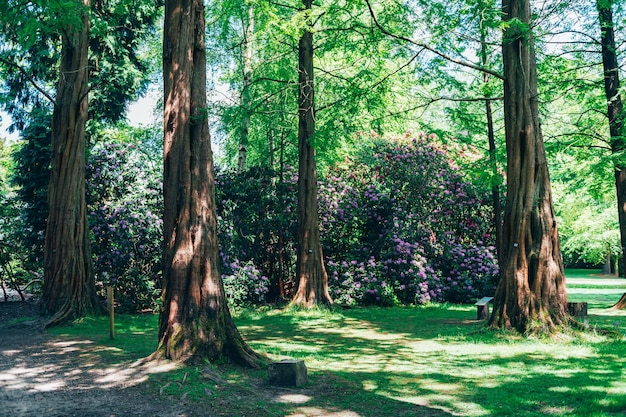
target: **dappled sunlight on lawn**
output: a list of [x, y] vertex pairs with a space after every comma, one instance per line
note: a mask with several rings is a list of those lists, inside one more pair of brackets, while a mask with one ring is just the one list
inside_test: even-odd
[[167, 372], [175, 368], [173, 364], [152, 364], [141, 360], [131, 363], [127, 361], [117, 361], [107, 365], [103, 358], [103, 352], [108, 351], [115, 351], [120, 349], [96, 345], [92, 340], [66, 340], [46, 343], [41, 346], [26, 346], [21, 350], [11, 349], [0, 352], [9, 359], [12, 357], [21, 358], [14, 361], [3, 361], [0, 367], [0, 390], [20, 390], [28, 392], [48, 392], [64, 389], [82, 391], [95, 388], [102, 389], [131, 386], [139, 384], [147, 380], [149, 374]]
[[361, 415], [351, 411], [330, 411], [330, 410], [313, 407], [300, 407], [295, 413], [289, 414], [285, 417], [361, 417]]
[[274, 401], [281, 403], [297, 404], [299, 405], [294, 412], [288, 414], [284, 417], [362, 417], [363, 415], [350, 410], [340, 410], [334, 407], [328, 408], [309, 406], [305, 404], [313, 400], [313, 397], [301, 394], [281, 394]]
[[[468, 307], [457, 312], [437, 315], [437, 311], [397, 309], [398, 319], [383, 316], [389, 312], [369, 314], [368, 310], [350, 311], [328, 317], [315, 317], [311, 320], [275, 317], [276, 327], [270, 321], [261, 326], [241, 326], [242, 331], [255, 348], [279, 356], [285, 355], [305, 360], [311, 373], [330, 372], [358, 387], [362, 391], [394, 401], [414, 404], [432, 411], [439, 410], [447, 415], [473, 416], [542, 415], [570, 415], [573, 409], [584, 406], [587, 411], [599, 402], [588, 399], [590, 393], [605, 399], [607, 409], [618, 407], [626, 392], [626, 382], [622, 381], [622, 369], [626, 360], [601, 350], [608, 340], [600, 334], [591, 333], [587, 336], [565, 336], [557, 340], [543, 340], [521, 337], [512, 333], [489, 332], [484, 323], [462, 317], [475, 312]], [[556, 403], [551, 395], [565, 392], [574, 404]], [[623, 313], [614, 317], [623, 325]], [[503, 402], [503, 392], [509, 393]]]
[[603, 316], [622, 317], [626, 318], [626, 310], [615, 309], [609, 308], [590, 308], [588, 311], [589, 316]]

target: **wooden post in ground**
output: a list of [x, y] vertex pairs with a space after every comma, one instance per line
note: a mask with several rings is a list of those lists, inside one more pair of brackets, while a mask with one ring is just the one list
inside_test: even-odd
[[114, 290], [112, 286], [108, 286], [107, 289], [107, 297], [109, 313], [110, 329], [110, 338], [114, 340]]

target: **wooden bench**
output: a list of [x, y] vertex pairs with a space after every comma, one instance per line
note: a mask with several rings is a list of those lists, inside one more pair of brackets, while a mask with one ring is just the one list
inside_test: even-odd
[[489, 311], [489, 304], [493, 299], [495, 297], [482, 297], [482, 298], [478, 300], [475, 304], [477, 307], [477, 320], [483, 320], [488, 319], [490, 314]]

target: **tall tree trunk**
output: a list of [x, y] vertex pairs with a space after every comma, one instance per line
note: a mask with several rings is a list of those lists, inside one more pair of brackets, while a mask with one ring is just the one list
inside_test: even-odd
[[248, 10], [248, 15], [247, 26], [245, 20], [243, 23], [245, 27], [243, 43], [243, 82], [241, 96], [241, 106], [242, 116], [241, 114], [240, 140], [238, 158], [238, 173], [245, 171], [247, 163], [247, 153], [249, 130], [251, 115], [251, 96], [250, 89], [253, 71], [252, 66], [253, 46], [252, 41], [254, 34], [255, 17], [254, 16], [254, 6], [251, 4], [247, 4]]
[[[624, 115], [620, 92], [619, 65], [613, 27], [612, 0], [597, 0], [597, 6], [601, 31], [601, 40], [605, 94], [607, 99], [611, 149], [613, 155], [621, 154], [626, 148], [626, 141], [624, 129]], [[615, 181], [617, 197], [620, 234], [623, 258], [626, 259], [626, 166], [621, 155], [615, 162]]]
[[[492, 202], [494, 213], [493, 224], [494, 222], [496, 249], [498, 260], [501, 252], [502, 240], [502, 210], [500, 198], [500, 184], [496, 181], [498, 174], [496, 152], [495, 133], [493, 120], [492, 101], [490, 97], [486, 97], [485, 104], [485, 109], [487, 124], [488, 141], [489, 151], [489, 159], [492, 171], [493, 181], [491, 188], [492, 196]], [[489, 57], [487, 39], [487, 29], [484, 23], [484, 17], [482, 17], [482, 12], [487, 9], [488, 5], [482, 5], [481, 9], [480, 28], [480, 39], [481, 43], [480, 58], [482, 67], [487, 68], [489, 64]], [[491, 77], [487, 72], [483, 72], [483, 82], [486, 88]]]
[[85, 127], [88, 115], [88, 82], [89, 0], [76, 1], [82, 17], [82, 26], [68, 26], [62, 34], [62, 46], [59, 81], [52, 119], [52, 166], [48, 194], [48, 220], [46, 230], [44, 254], [44, 284], [41, 305], [42, 313], [52, 316], [46, 325], [51, 326], [98, 310], [87, 221], [85, 187]]
[[226, 356], [241, 364], [257, 366], [260, 356], [251, 350], [243, 340], [234, 323], [227, 307], [223, 284], [220, 277], [215, 206], [214, 171], [209, 131], [206, 113], [206, 61], [204, 36], [205, 28], [203, 0], [166, 0], [163, 51], [164, 95], [164, 179], [163, 183], [164, 201], [163, 305], [159, 325], [159, 344], [154, 356], [180, 361], [213, 360]]
[[523, 333], [551, 332], [568, 320], [564, 269], [551, 193], [547, 163], [538, 113], [537, 84], [537, 72], [531, 27], [531, 13], [529, 0], [502, 0], [503, 18], [510, 24], [504, 32], [503, 45], [505, 130], [507, 154], [507, 195], [503, 231], [501, 277], [496, 290], [493, 313], [490, 319], [491, 327], [514, 328]]
[[[317, 193], [317, 178], [315, 148], [315, 118], [314, 95], [313, 58], [313, 33], [307, 25], [299, 41], [299, 112], [298, 138], [299, 154], [298, 204], [298, 242], [296, 271], [298, 287], [293, 302], [297, 306], [309, 307], [319, 304], [328, 304], [332, 303], [328, 288], [328, 278], [324, 263], [322, 247], [320, 241]], [[312, 6], [312, 0], [302, 0], [306, 11], [310, 11]]]

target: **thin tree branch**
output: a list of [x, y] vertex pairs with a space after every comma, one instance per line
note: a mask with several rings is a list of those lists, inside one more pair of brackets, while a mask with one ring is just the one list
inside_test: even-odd
[[387, 118], [397, 116], [421, 109], [425, 109], [429, 106], [439, 101], [464, 102], [498, 101], [503, 100], [503, 97], [486, 97], [464, 98], [442, 97], [438, 97], [436, 98], [432, 98], [427, 102], [407, 109], [403, 109], [399, 111], [395, 112], [391, 112], [386, 115], [382, 116], [372, 119], [373, 122]]
[[268, 5], [269, 4], [277, 6], [282, 7], [293, 10], [299, 10], [299, 8], [295, 6], [290, 5], [285, 3], [281, 3], [276, 1], [268, 1]]
[[[418, 57], [423, 50], [421, 50], [414, 55], [411, 59], [401, 66], [394, 71], [386, 75], [376, 82], [366, 88], [362, 89], [360, 94], [357, 96], [362, 96], [380, 85], [386, 80], [392, 76], [392, 75], [396, 74], [406, 67]], [[345, 100], [344, 99], [340, 99], [333, 102], [320, 107], [321, 108], [316, 109], [316, 112], [322, 111], [332, 107]], [[324, 71], [330, 75], [337, 77], [334, 75]], [[350, 81], [345, 79], [344, 79], [346, 81]], [[337, 78], [343, 79], [339, 77]]]
[[369, 0], [365, 0], [372, 18], [375, 24], [379, 29], [380, 31], [388, 36], [395, 38], [420, 47], [429, 51], [450, 62], [482, 72], [487, 73], [499, 79], [504, 80], [504, 76], [498, 72], [490, 69], [451, 57], [429, 46], [406, 37], [394, 34], [385, 29], [378, 21]]
[[34, 88], [47, 98], [53, 105], [56, 105], [56, 101], [52, 96], [36, 83], [36, 82], [24, 68], [14, 62], [9, 61], [2, 57], [0, 57], [0, 62], [4, 63], [4, 64], [17, 69], [31, 84]]

